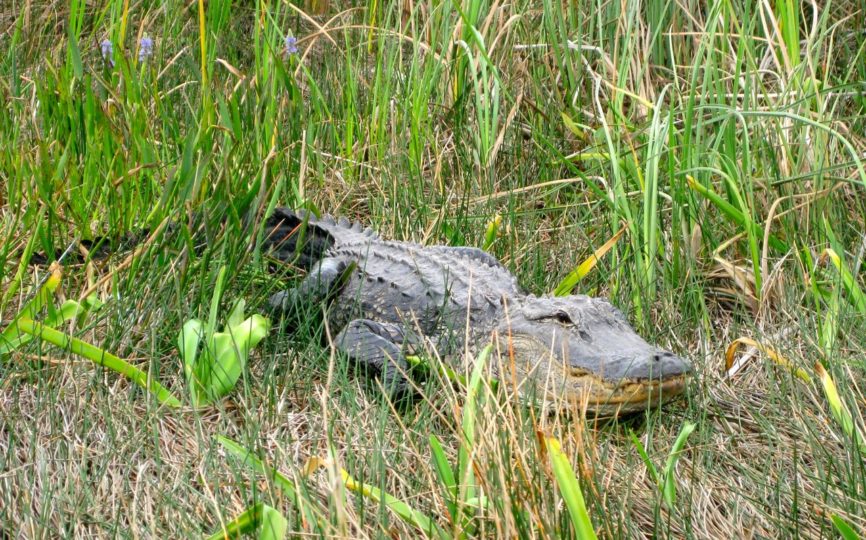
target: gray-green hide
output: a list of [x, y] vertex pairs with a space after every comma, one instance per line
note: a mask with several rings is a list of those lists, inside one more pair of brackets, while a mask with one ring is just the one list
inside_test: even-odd
[[533, 385], [536, 395], [606, 416], [641, 409], [680, 393], [690, 367], [679, 357], [650, 345], [635, 333], [623, 315], [606, 300], [577, 295], [566, 297], [538, 297], [524, 293], [513, 275], [492, 256], [477, 248], [436, 246], [382, 240], [370, 230], [349, 222], [279, 208], [268, 220], [266, 248], [278, 260], [308, 268], [308, 275], [298, 287], [273, 296], [270, 303], [277, 312], [298, 313], [301, 307], [319, 304], [325, 306], [336, 347], [360, 364], [372, 368], [394, 396], [409, 392], [405, 354], [417, 354], [427, 345], [447, 360], [458, 361], [492, 341], [498, 351], [498, 377], [525, 394]]

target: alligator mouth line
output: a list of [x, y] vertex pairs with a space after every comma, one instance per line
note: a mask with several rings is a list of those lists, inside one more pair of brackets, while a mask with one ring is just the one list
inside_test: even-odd
[[[612, 389], [607, 392], [596, 393], [589, 389], [590, 395], [589, 403], [597, 405], [641, 404], [652, 403], [659, 401], [666, 401], [682, 393], [685, 387], [686, 375], [679, 375], [661, 380], [654, 380], [650, 379], [621, 381], [614, 385]], [[612, 386], [602, 383], [606, 387]]]

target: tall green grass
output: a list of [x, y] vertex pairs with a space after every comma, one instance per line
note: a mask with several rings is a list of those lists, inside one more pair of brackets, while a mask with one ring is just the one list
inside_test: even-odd
[[[476, 407], [473, 442], [468, 453], [463, 425], [468, 390], [431, 369], [419, 404], [396, 409], [325, 346], [335, 330], [318, 324], [319, 306], [309, 306], [309, 323], [291, 335], [277, 331], [260, 343], [228, 397], [200, 411], [147, 407], [145, 394], [44, 339], [5, 347], [0, 366], [0, 528], [26, 536], [204, 536], [244, 515], [250, 530], [266, 509], [285, 516], [290, 533], [373, 537], [420, 534], [383, 497], [373, 500], [347, 488], [340, 468], [358, 485], [392, 497], [442, 528], [475, 537], [580, 535], [539, 435], [562, 442], [558, 471], [573, 468], [594, 531], [603, 537], [834, 536], [865, 533], [863, 447], [864, 315], [866, 39], [863, 10], [854, 3], [664, 1], [587, 2], [302, 2], [36, 1], [2, 5], [0, 46], [0, 333], [20, 313], [132, 364], [179, 396], [185, 381], [175, 341], [183, 322], [230, 308], [241, 297], [252, 311], [300, 277], [292, 268], [272, 276], [257, 249], [263, 217], [277, 204], [308, 207], [363, 220], [388, 238], [487, 247], [534, 293], [574, 291], [611, 297], [646, 337], [689, 358], [697, 371], [682, 401], [606, 424], [580, 414], [526, 407], [502, 384]], [[55, 300], [99, 299], [85, 317], [51, 317], [41, 288], [48, 263], [64, 254], [64, 279]], [[478, 505], [457, 512], [441, 477], [442, 463], [457, 464], [460, 488], [469, 470]], [[725, 371], [725, 347], [739, 338], [752, 339], [762, 350], [741, 349], [735, 374]], [[257, 454], [258, 469], [216, 441], [220, 435]], [[219, 306], [210, 306], [222, 267], [228, 268]], [[683, 449], [676, 444], [681, 427], [695, 425]], [[144, 36], [154, 39], [152, 56], [139, 57]], [[471, 380], [471, 366], [451, 366], [462, 381]], [[769, 349], [788, 360], [788, 369], [762, 355]], [[661, 480], [653, 466], [676, 454]], [[297, 37], [297, 53], [285, 51], [285, 37]], [[316, 457], [328, 458], [325, 467], [304, 467]], [[100, 43], [111, 42], [111, 58], [103, 58]], [[819, 375], [808, 385], [796, 372]], [[294, 488], [286, 493], [274, 471]]]

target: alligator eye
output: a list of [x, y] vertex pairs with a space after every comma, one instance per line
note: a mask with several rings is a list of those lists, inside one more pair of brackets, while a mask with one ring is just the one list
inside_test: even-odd
[[573, 325], [574, 323], [571, 318], [566, 312], [562, 311], [558, 311], [549, 317], [553, 319], [559, 323], [565, 325]]

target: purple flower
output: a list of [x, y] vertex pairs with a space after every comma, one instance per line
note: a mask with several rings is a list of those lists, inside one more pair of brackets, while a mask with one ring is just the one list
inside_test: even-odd
[[294, 36], [289, 35], [285, 38], [284, 43], [284, 50], [286, 55], [289, 56], [298, 53], [297, 40]]
[[147, 36], [141, 38], [139, 45], [139, 51], [138, 56], [139, 62], [143, 62], [153, 54], [153, 39]]
[[112, 67], [114, 66], [113, 53], [113, 47], [112, 42], [108, 39], [104, 39], [100, 44], [101, 53], [104, 60], [109, 63]]

